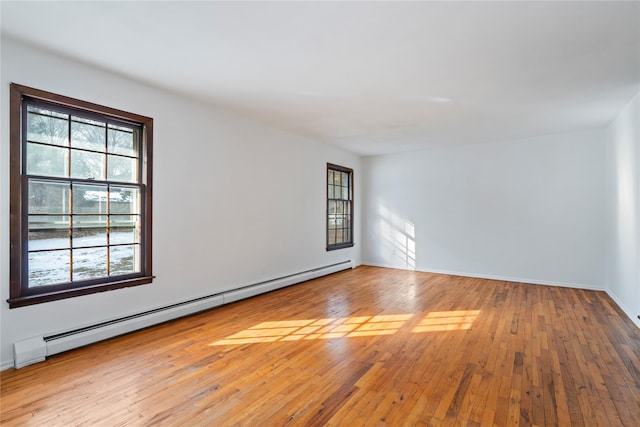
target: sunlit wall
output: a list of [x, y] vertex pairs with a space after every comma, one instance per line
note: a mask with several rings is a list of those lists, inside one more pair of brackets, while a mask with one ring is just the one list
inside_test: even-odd
[[539, 283], [545, 283], [599, 289], [604, 289], [605, 276], [605, 130], [594, 130], [515, 140], [427, 150], [396, 155], [387, 155], [364, 158], [363, 165], [366, 185], [363, 215], [363, 263], [374, 265]]
[[640, 124], [640, 94], [634, 98], [607, 130], [607, 184], [607, 222], [608, 226], [607, 255], [607, 291], [639, 327], [640, 321], [637, 317], [640, 312]]

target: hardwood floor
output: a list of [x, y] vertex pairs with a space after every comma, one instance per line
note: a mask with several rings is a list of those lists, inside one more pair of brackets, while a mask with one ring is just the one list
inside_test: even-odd
[[640, 332], [605, 293], [369, 267], [360, 267], [97, 344], [49, 358], [46, 362], [17, 370], [1, 372], [1, 422], [2, 426], [141, 425], [186, 426], [305, 426], [326, 425], [359, 426], [443, 425], [640, 426]]

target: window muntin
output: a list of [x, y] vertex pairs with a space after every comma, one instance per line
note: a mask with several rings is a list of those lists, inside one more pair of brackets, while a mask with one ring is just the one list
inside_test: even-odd
[[328, 163], [327, 168], [327, 250], [330, 250], [353, 246], [353, 170], [348, 168]]
[[90, 293], [151, 282], [151, 175], [152, 119], [17, 85], [11, 84], [11, 274], [10, 307], [14, 307]]

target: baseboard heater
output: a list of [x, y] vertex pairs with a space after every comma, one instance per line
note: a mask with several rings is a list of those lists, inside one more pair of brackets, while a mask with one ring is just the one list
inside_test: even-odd
[[213, 294], [123, 317], [76, 329], [39, 337], [35, 337], [19, 341], [14, 343], [14, 365], [16, 369], [42, 361], [49, 356], [120, 335], [206, 310], [229, 303], [340, 271], [355, 267], [350, 260], [329, 265], [249, 285], [217, 294]]

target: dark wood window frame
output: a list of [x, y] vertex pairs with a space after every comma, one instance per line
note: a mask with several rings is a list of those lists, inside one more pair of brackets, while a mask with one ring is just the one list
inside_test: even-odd
[[[354, 208], [353, 203], [354, 197], [353, 182], [354, 176], [353, 169], [341, 166], [335, 164], [327, 163], [327, 174], [325, 183], [327, 187], [326, 221], [326, 250], [330, 251], [354, 246], [353, 232], [354, 230]], [[337, 187], [330, 181], [330, 177], [333, 171], [347, 174], [349, 182], [346, 186], [348, 190], [348, 198], [336, 196], [335, 191]], [[338, 229], [348, 233], [348, 237], [344, 240], [344, 233], [340, 241], [332, 241], [330, 234], [332, 230], [336, 234]], [[347, 207], [347, 212], [342, 211], [339, 215], [331, 211], [331, 204], [340, 203]], [[347, 225], [336, 229], [336, 217], [341, 216], [340, 221], [344, 220], [344, 214], [348, 217]], [[334, 227], [331, 229], [331, 221], [334, 220]], [[340, 183], [341, 188], [346, 187]], [[335, 236], [333, 240], [338, 240]]]
[[[128, 287], [151, 283], [153, 279], [152, 270], [152, 168], [153, 142], [153, 119], [148, 117], [12, 83], [10, 87], [10, 290], [9, 307], [13, 308]], [[106, 123], [127, 123], [140, 129], [137, 181], [131, 185], [138, 187], [140, 194], [141, 229], [140, 234], [140, 271], [134, 273], [44, 286], [28, 287], [28, 202], [27, 198], [28, 180], [25, 155], [26, 139], [25, 130], [26, 104], [38, 103], [80, 116], [85, 118], [102, 120]], [[84, 181], [69, 178], [70, 183]], [[103, 180], [99, 182], [108, 184], [112, 181]]]

